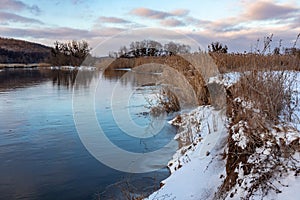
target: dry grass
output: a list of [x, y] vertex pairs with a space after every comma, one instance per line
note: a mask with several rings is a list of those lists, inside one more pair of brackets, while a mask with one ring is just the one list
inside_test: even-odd
[[[270, 70], [266, 71], [260, 71], [254, 70], [243, 73], [240, 80], [231, 90], [232, 95], [235, 97], [239, 97], [253, 106], [253, 108], [258, 110], [265, 119], [274, 122], [278, 122], [280, 114], [289, 106], [290, 102], [291, 95], [293, 91], [289, 86], [294, 80], [287, 80], [291, 78], [286, 72], [282, 71], [275, 72]], [[285, 84], [288, 83], [288, 85]]]
[[[246, 199], [249, 199], [255, 192], [260, 191], [263, 195], [267, 195], [270, 190], [274, 190], [276, 192], [280, 192], [277, 188], [272, 185], [272, 180], [295, 168], [295, 161], [293, 158], [294, 151], [299, 151], [299, 139], [294, 141], [289, 144], [286, 143], [278, 144], [272, 131], [276, 124], [281, 124], [288, 120], [288, 117], [282, 118], [279, 116], [292, 116], [294, 110], [290, 109], [292, 90], [291, 84], [295, 81], [295, 77], [288, 76], [287, 72], [279, 71], [275, 71], [269, 68], [264, 70], [257, 68], [249, 72], [246, 66], [246, 69], [239, 68], [242, 71], [248, 71], [243, 73], [239, 82], [227, 90], [228, 95], [227, 102], [227, 115], [229, 119], [228, 129], [229, 133], [228, 142], [228, 151], [226, 154], [227, 161], [226, 166], [226, 178], [217, 195], [218, 198], [224, 198], [231, 189], [236, 186], [240, 187], [244, 184], [243, 179], [239, 179], [236, 169], [243, 170], [244, 175], [251, 177], [251, 183], [245, 186], [247, 194]], [[247, 144], [245, 148], [240, 147], [233, 138], [233, 135], [242, 133], [246, 137]], [[257, 153], [257, 148], [268, 149], [270, 156], [266, 156], [261, 153]], [[256, 164], [249, 163], [250, 156], [256, 159]], [[235, 195], [234, 192], [230, 194], [231, 197]], [[286, 131], [283, 128], [281, 132]]]
[[252, 53], [244, 54], [234, 54], [210, 53], [210, 55], [214, 60], [219, 69], [220, 72], [223, 73], [235, 71], [241, 72], [241, 71], [269, 69], [272, 68], [272, 70], [300, 70], [300, 55], [272, 55], [250, 54]]
[[[122, 68], [135, 68], [147, 64], [157, 64], [166, 66], [171, 69], [175, 72], [176, 71], [179, 75], [184, 77], [184, 81], [188, 83], [191, 87], [197, 98], [197, 105], [205, 105], [209, 103], [210, 99], [208, 89], [206, 86], [205, 80], [200, 70], [198, 69], [187, 60], [180, 56], [166, 56], [164, 57], [143, 57], [130, 59], [126, 58], [120, 58], [111, 63], [107, 69], [108, 70]], [[168, 77], [169, 81], [173, 82], [173, 83], [177, 81], [177, 75]]]
[[[300, 57], [291, 55], [269, 55], [247, 54], [224, 54], [212, 53], [207, 56], [201, 57], [201, 54], [180, 56], [156, 57], [150, 57], [131, 59], [120, 59], [110, 65], [110, 68], [131, 68], [148, 63], [157, 63], [168, 66], [182, 75], [194, 91], [198, 99], [198, 105], [208, 104], [212, 103], [211, 96], [207, 83], [208, 77], [218, 75], [217, 68], [221, 73], [237, 71], [242, 73], [240, 81], [227, 90], [227, 115], [229, 120], [228, 125], [229, 136], [228, 139], [228, 152], [225, 153], [227, 162], [226, 167], [227, 176], [216, 197], [222, 199], [227, 192], [237, 185], [241, 185], [243, 181], [238, 179], [238, 173], [235, 171], [242, 163], [244, 175], [249, 175], [254, 174], [251, 184], [248, 189], [248, 198], [258, 190], [261, 190], [265, 196], [272, 189], [279, 193], [278, 189], [273, 187], [270, 180], [291, 169], [287, 166], [294, 166], [292, 156], [294, 152], [300, 150], [299, 141], [295, 140], [289, 144], [277, 144], [273, 134], [271, 134], [271, 129], [278, 124], [290, 119], [294, 111], [290, 106], [291, 102], [292, 89], [291, 84], [293, 81], [283, 70], [300, 70]], [[178, 110], [180, 107], [180, 99], [178, 93], [168, 90], [162, 90], [159, 98], [161, 107], [167, 110]], [[244, 149], [238, 146], [232, 136], [240, 132], [242, 130], [247, 138], [247, 145]], [[261, 155], [257, 155], [256, 148], [270, 149], [270, 156], [261, 159]], [[257, 156], [258, 165], [248, 164], [248, 159], [253, 155]], [[165, 77], [169, 77], [174, 80], [175, 74], [164, 71]], [[280, 116], [286, 116], [281, 119]]]

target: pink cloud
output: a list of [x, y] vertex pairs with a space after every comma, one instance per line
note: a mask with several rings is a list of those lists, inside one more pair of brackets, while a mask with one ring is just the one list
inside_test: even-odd
[[129, 13], [140, 17], [142, 17], [154, 19], [165, 19], [169, 17], [181, 17], [186, 16], [189, 14], [189, 10], [183, 9], [178, 9], [168, 12], [167, 12], [156, 10], [145, 8], [138, 8], [134, 9]]
[[245, 4], [246, 8], [245, 12], [242, 16], [247, 19], [252, 20], [262, 20], [273, 19], [284, 18], [289, 16], [294, 13], [299, 11], [299, 8], [298, 8], [294, 6], [279, 4], [274, 3], [270, 1], [261, 0], [261, 1], [250, 3], [249, 5]]
[[42, 24], [44, 23], [36, 19], [25, 17], [18, 15], [13, 13], [3, 12], [0, 11], [0, 22], [3, 23], [15, 22], [27, 23]]
[[129, 21], [125, 20], [121, 18], [113, 17], [108, 17], [102, 16], [97, 19], [101, 22], [108, 23], [122, 24], [127, 23], [132, 23]]
[[6, 9], [18, 11], [24, 9], [28, 8], [27, 7], [27, 5], [20, 1], [16, 0], [2, 0], [1, 3], [1, 9], [4, 9], [2, 10]]
[[184, 16], [188, 15], [190, 11], [185, 9], [177, 9], [170, 12], [170, 13], [175, 16]]
[[96, 29], [92, 30], [87, 30], [71, 28], [66, 27], [48, 28], [39, 29], [35, 28], [28, 29], [18, 28], [0, 27], [0, 31], [3, 36], [14, 37], [27, 37], [31, 38], [42, 39], [46, 38], [50, 40], [52, 39], [53, 41], [58, 40], [79, 40], [92, 38], [109, 37], [118, 33], [125, 30], [126, 29], [116, 28], [103, 28], [100, 30]]
[[134, 15], [147, 18], [156, 19], [164, 19], [168, 17], [173, 16], [171, 14], [166, 12], [154, 10], [146, 8], [135, 8], [137, 9], [133, 9], [130, 13]]
[[34, 14], [39, 14], [41, 12], [40, 8], [36, 5], [31, 6], [26, 4], [21, 1], [17, 0], [2, 0], [0, 10], [6, 10], [4, 11], [10, 10], [15, 11], [28, 10]]

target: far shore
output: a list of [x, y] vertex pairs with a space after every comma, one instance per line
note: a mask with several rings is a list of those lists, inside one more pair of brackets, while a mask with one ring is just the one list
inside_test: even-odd
[[0, 65], [0, 69], [7, 68], [29, 68], [44, 67], [51, 67], [51, 64], [47, 63], [33, 63], [27, 64], [17, 63], [13, 63], [5, 64], [1, 63]]

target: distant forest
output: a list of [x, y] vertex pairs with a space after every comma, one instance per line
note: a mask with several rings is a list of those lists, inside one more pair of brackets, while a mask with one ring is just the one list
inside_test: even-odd
[[51, 53], [51, 48], [43, 45], [26, 41], [13, 39], [3, 38], [0, 37], [0, 63], [26, 63], [24, 64], [33, 63], [37, 63], [46, 62], [49, 60]]
[[92, 59], [89, 53], [91, 49], [90, 48], [88, 43], [84, 41], [76, 41], [64, 42], [66, 43], [56, 41], [54, 44], [54, 47], [50, 47], [43, 45], [31, 42], [20, 40], [5, 38], [0, 38], [0, 63], [5, 64], [19, 63], [21, 64], [44, 63], [49, 63], [56, 66], [70, 65], [71, 66], [80, 66], [84, 60], [88, 57], [91, 64], [92, 63]]

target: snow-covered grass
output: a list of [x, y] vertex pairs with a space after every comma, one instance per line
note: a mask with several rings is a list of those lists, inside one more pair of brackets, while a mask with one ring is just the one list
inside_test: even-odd
[[[300, 72], [289, 71], [285, 73], [286, 94], [290, 94], [287, 99], [289, 104], [283, 107], [279, 114], [279, 119], [276, 123], [266, 119], [264, 110], [257, 106], [257, 99], [251, 99], [240, 96], [231, 99], [235, 106], [227, 108], [227, 113], [223, 110], [216, 110], [210, 106], [200, 106], [189, 113], [180, 115], [170, 122], [178, 127], [178, 134], [174, 137], [179, 143], [179, 149], [167, 165], [172, 173], [170, 177], [163, 181], [161, 188], [148, 197], [149, 200], [194, 199], [279, 199], [288, 200], [299, 199], [300, 177], [300, 142], [299, 137], [300, 125], [299, 121], [300, 109], [298, 102], [300, 95]], [[243, 75], [236, 73], [230, 73], [217, 77], [211, 78], [209, 82], [216, 82], [228, 88], [235, 85]], [[287, 112], [291, 115], [291, 119], [286, 118]], [[292, 85], [286, 82], [292, 80]], [[240, 112], [244, 114], [237, 117]]]

